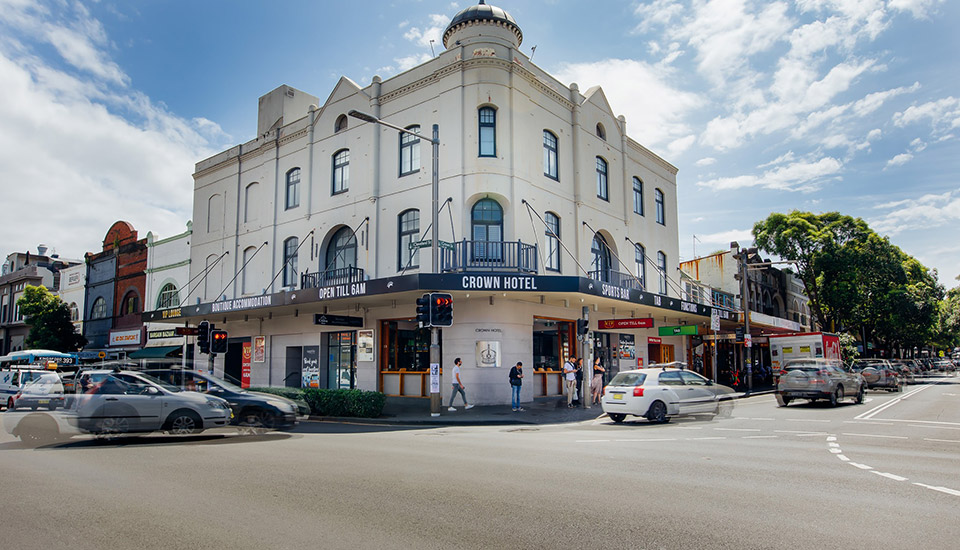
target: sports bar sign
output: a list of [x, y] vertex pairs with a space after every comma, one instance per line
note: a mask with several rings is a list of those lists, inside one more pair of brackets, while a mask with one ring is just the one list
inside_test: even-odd
[[601, 330], [624, 329], [653, 328], [653, 318], [641, 318], [637, 319], [623, 319], [601, 320], [598, 321], [598, 329]]

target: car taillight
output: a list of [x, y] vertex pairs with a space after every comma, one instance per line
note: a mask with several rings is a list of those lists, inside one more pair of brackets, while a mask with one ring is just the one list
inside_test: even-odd
[[785, 370], [780, 370], [779, 373], [780, 376], [785, 376], [787, 373], [787, 371]]
[[633, 396], [636, 397], [642, 397], [644, 393], [644, 388], [641, 386], [635, 386], [633, 390]]
[[602, 390], [602, 396], [606, 394], [608, 390], [608, 386], [604, 386]]

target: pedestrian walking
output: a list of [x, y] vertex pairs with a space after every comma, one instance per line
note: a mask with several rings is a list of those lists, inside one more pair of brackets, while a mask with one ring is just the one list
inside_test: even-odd
[[452, 374], [452, 390], [450, 404], [448, 411], [453, 412], [457, 410], [454, 406], [454, 401], [458, 392], [460, 394], [465, 406], [464, 409], [467, 410], [473, 408], [473, 405], [468, 403], [465, 393], [465, 387], [461, 381], [460, 374], [461, 358], [457, 357], [454, 361], [454, 366]]
[[523, 376], [522, 369], [522, 362], [518, 361], [515, 366], [511, 368], [509, 375], [509, 379], [511, 387], [512, 397], [512, 408], [513, 412], [521, 412], [525, 410], [520, 405], [520, 393], [522, 385], [522, 380]]
[[577, 393], [573, 403], [577, 407], [586, 399], [583, 393], [583, 379], [584, 375], [583, 370], [583, 358], [577, 358], [576, 365], [575, 376]]
[[594, 404], [599, 404], [602, 396], [603, 379], [605, 370], [602, 365], [600, 357], [599, 356], [595, 358], [593, 369], [594, 375], [592, 383], [592, 400]]
[[567, 404], [568, 408], [574, 408], [573, 402], [576, 389], [576, 367], [574, 362], [569, 357], [564, 364], [563, 368], [565, 379], [565, 386], [567, 394]]

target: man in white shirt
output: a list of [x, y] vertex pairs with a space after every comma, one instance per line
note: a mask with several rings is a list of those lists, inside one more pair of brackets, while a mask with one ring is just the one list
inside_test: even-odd
[[454, 361], [454, 367], [452, 371], [452, 392], [448, 411], [453, 412], [457, 410], [454, 406], [454, 401], [458, 392], [461, 396], [465, 406], [464, 409], [467, 410], [473, 408], [473, 405], [469, 404], [465, 395], [465, 387], [462, 383], [460, 375], [461, 358], [457, 357]]
[[573, 402], [576, 389], [576, 368], [571, 358], [567, 358], [564, 364], [563, 369], [565, 377], [565, 386], [567, 394], [567, 402], [568, 408], [574, 408]]

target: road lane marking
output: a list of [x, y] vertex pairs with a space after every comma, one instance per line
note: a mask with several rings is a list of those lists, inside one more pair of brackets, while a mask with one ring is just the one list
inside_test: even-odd
[[960, 427], [940, 426], [934, 426], [918, 425], [910, 424], [909, 427], [936, 429], [959, 430], [960, 430]]
[[715, 430], [720, 431], [729, 431], [750, 432], [758, 432], [762, 431], [759, 429], [735, 428], [714, 428]]
[[829, 423], [833, 421], [831, 420], [817, 419], [787, 419], [787, 421], [796, 422], [806, 422], [825, 423]]
[[872, 473], [891, 479], [898, 481], [906, 481], [908, 478], [884, 472], [879, 472], [873, 469]]
[[673, 441], [677, 441], [677, 438], [640, 438], [636, 439], [616, 439], [613, 441], [620, 442], [650, 442]]
[[924, 441], [941, 442], [960, 443], [960, 440], [951, 440], [939, 439], [927, 438], [923, 438]]
[[701, 437], [697, 438], [689, 438], [689, 440], [723, 440], [728, 439], [725, 437]]
[[928, 388], [932, 387], [932, 385], [923, 385], [903, 395], [880, 405], [855, 417], [855, 419], [860, 419], [867, 420], [900, 402], [901, 401], [910, 397]]
[[857, 424], [872, 425], [884, 425], [888, 426], [895, 425], [891, 422], [865, 421], [851, 421], [843, 421], [843, 423]]
[[774, 430], [775, 433], [783, 433], [794, 434], [803, 436], [818, 435], [829, 435], [825, 432], [818, 432], [802, 431], [780, 430]]
[[836, 436], [829, 436], [826, 440], [829, 442], [834, 442], [837, 440]]
[[838, 454], [837, 457], [838, 458], [843, 461], [848, 462], [851, 460], [843, 454]]
[[[841, 446], [837, 443], [833, 442], [829, 442], [828, 444], [829, 447], [838, 448]], [[828, 440], [829, 441], [829, 437]]]
[[694, 430], [700, 430], [704, 428], [700, 427], [693, 427], [681, 426], [677, 428], [679, 429]]
[[960, 491], [940, 486], [933, 486], [915, 482], [914, 485], [949, 494], [955, 496], [960, 496]]
[[760, 435], [756, 436], [743, 436], [742, 439], [759, 439], [764, 438], [762, 439], [773, 438], [777, 438], [780, 436], [770, 435]]
[[610, 442], [610, 440], [608, 439], [593, 439], [589, 440], [576, 440], [576, 443], [591, 443], [606, 442]]
[[870, 434], [848, 433], [842, 433], [841, 435], [847, 436], [870, 437], [877, 438], [900, 439], [910, 439], [906, 436], [902, 436], [880, 435]]
[[867, 465], [854, 462], [853, 463], [852, 461], [847, 463], [849, 464], [863, 470], [872, 470], [872, 467], [871, 467]]
[[834, 454], [841, 454], [842, 452], [842, 450], [838, 448], [833, 448], [829, 449], [829, 451]]

